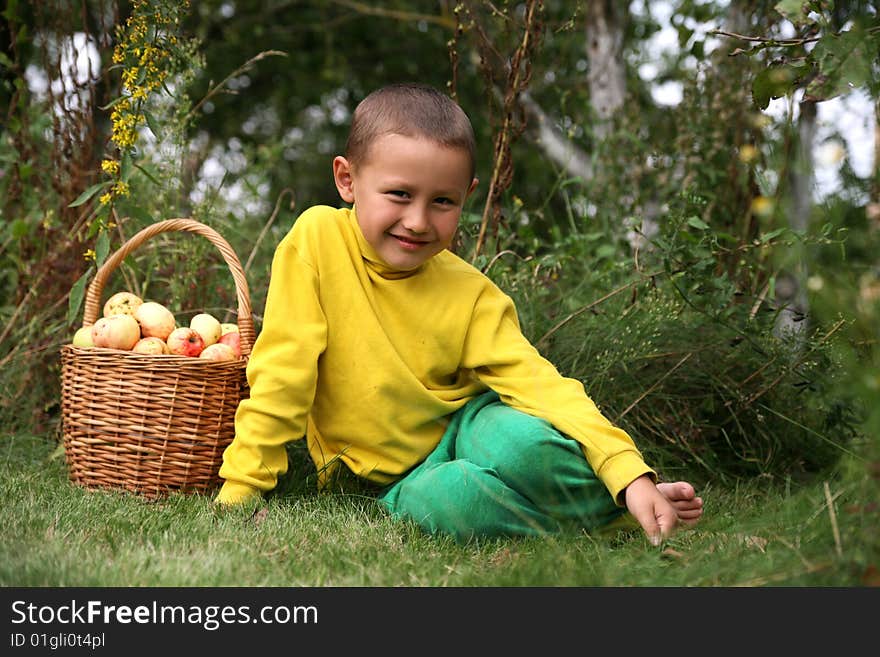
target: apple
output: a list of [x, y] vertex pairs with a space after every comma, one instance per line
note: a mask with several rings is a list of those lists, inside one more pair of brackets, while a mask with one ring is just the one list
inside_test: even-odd
[[178, 327], [169, 334], [166, 343], [171, 354], [194, 357], [198, 357], [205, 347], [204, 341], [200, 334], [191, 328], [187, 327]]
[[190, 324], [190, 328], [198, 333], [204, 341], [205, 346], [211, 345], [217, 342], [222, 335], [221, 323], [212, 315], [208, 313], [200, 313], [191, 318]]
[[199, 357], [205, 359], [219, 361], [225, 361], [236, 360], [238, 357], [233, 348], [226, 344], [217, 342], [204, 348]]
[[169, 334], [176, 328], [176, 321], [172, 312], [166, 307], [156, 302], [148, 301], [141, 304], [134, 313], [134, 317], [139, 324], [142, 337], [156, 337], [164, 341], [168, 338]]
[[132, 348], [132, 352], [151, 355], [166, 354], [170, 353], [168, 346], [163, 340], [155, 336], [148, 336], [140, 339]]
[[106, 301], [103, 307], [103, 316], [108, 317], [118, 314], [127, 314], [132, 315], [143, 302], [141, 298], [133, 293], [126, 291], [122, 291], [114, 294]]
[[219, 344], [225, 344], [231, 347], [235, 353], [237, 358], [241, 356], [240, 335], [239, 331], [230, 331], [222, 334], [218, 341]]
[[91, 328], [91, 336], [94, 346], [99, 347], [127, 350], [131, 350], [140, 338], [140, 327], [132, 315], [123, 313], [99, 318]]
[[95, 347], [91, 334], [92, 326], [83, 326], [76, 331], [72, 340], [72, 344], [77, 347]]
[[239, 332], [239, 326], [235, 323], [221, 323], [221, 335], [232, 332]]

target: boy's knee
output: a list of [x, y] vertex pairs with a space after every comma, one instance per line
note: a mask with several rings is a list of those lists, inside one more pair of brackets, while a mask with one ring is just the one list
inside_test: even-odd
[[421, 472], [417, 476], [405, 478], [399, 485], [396, 501], [396, 511], [417, 519], [423, 516], [433, 515], [438, 509], [444, 511], [458, 504], [461, 498], [478, 487], [478, 480], [484, 476], [474, 464], [463, 460], [456, 460], [438, 464]]
[[482, 465], [497, 469], [503, 478], [518, 480], [536, 477], [543, 479], [568, 459], [584, 459], [577, 442], [562, 435], [546, 420], [522, 412], [502, 404], [497, 404], [481, 413], [480, 422], [475, 424], [466, 444], [462, 444], [462, 455]]
[[522, 500], [500, 480], [494, 471], [464, 460], [456, 460], [432, 467], [411, 480], [402, 482], [392, 512], [396, 516], [412, 520], [429, 533], [450, 535], [461, 543], [475, 536], [492, 536], [537, 533], [547, 531], [550, 519], [536, 518], [534, 510], [524, 508]]

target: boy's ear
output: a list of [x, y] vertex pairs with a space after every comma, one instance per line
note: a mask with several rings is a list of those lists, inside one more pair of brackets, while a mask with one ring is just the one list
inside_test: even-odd
[[351, 172], [351, 166], [347, 159], [341, 156], [336, 156], [333, 161], [333, 173], [335, 185], [341, 198], [347, 203], [354, 203], [353, 182]]
[[465, 198], [469, 197], [473, 191], [474, 191], [478, 184], [480, 180], [476, 177], [474, 177], [466, 194]]

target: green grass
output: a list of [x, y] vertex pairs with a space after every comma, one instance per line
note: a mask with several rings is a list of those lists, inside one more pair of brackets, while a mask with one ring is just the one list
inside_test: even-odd
[[4, 438], [0, 455], [0, 537], [0, 585], [33, 587], [156, 586], [444, 587], [765, 586], [861, 586], [877, 582], [877, 501], [859, 499], [860, 485], [829, 482], [777, 485], [758, 479], [722, 489], [711, 485], [702, 487], [707, 516], [698, 527], [680, 532], [660, 547], [651, 547], [637, 529], [592, 536], [576, 532], [542, 538], [492, 540], [459, 545], [448, 539], [426, 536], [413, 526], [388, 519], [369, 498], [350, 495], [283, 492], [248, 510], [217, 511], [205, 495], [174, 495], [155, 503], [124, 493], [85, 490], [69, 482], [63, 457], [49, 438], [15, 435]]

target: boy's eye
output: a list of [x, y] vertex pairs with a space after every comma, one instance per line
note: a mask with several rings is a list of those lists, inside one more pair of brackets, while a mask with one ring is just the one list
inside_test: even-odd
[[435, 203], [437, 203], [443, 205], [450, 205], [455, 204], [453, 200], [447, 197], [437, 197], [439, 198], [435, 199]]
[[401, 198], [408, 198], [409, 196], [410, 195], [406, 192], [402, 190], [390, 190], [386, 193], [390, 195]]

